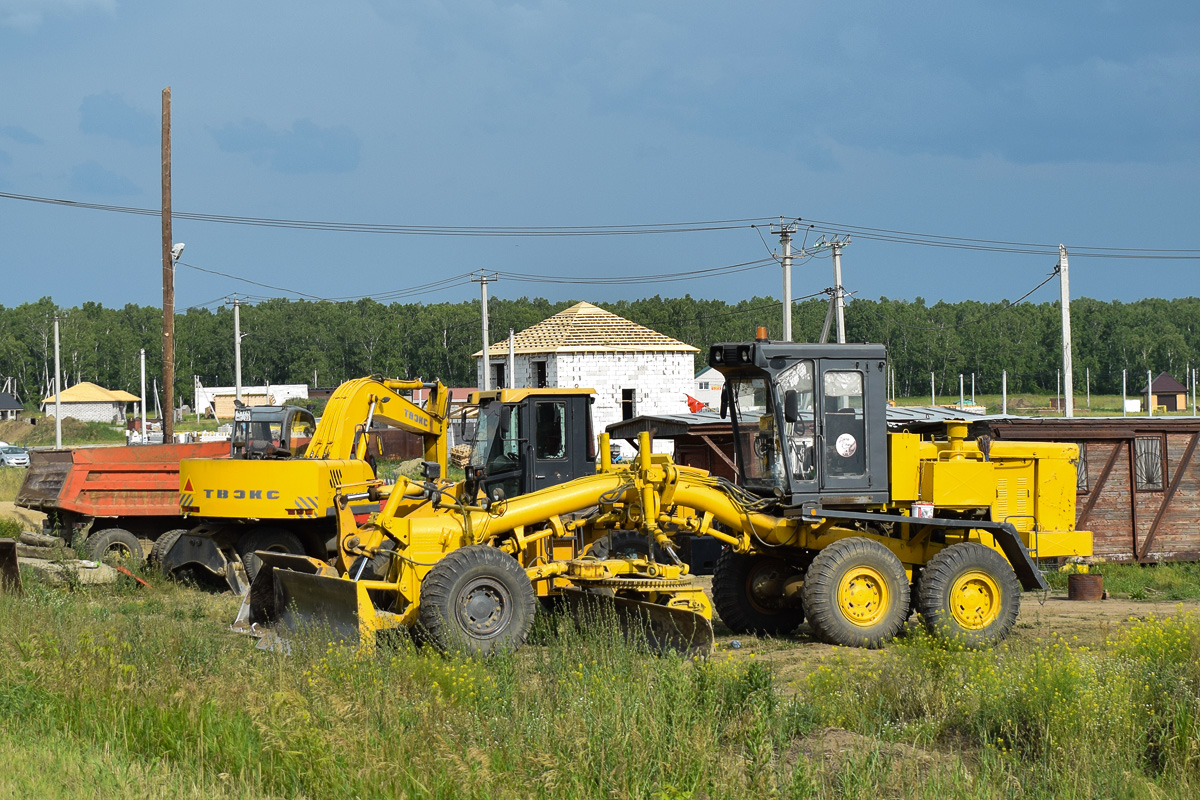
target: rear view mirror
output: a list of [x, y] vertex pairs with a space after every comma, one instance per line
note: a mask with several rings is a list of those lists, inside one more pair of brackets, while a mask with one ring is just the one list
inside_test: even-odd
[[722, 387], [720, 401], [720, 416], [722, 419], [726, 418], [728, 414], [729, 396], [728, 384], [726, 384]]
[[785, 393], [784, 402], [784, 411], [785, 421], [789, 423], [795, 423], [799, 417], [798, 394], [795, 390], [789, 390]]
[[499, 430], [502, 438], [508, 439], [511, 427], [511, 407], [504, 407], [499, 417]]

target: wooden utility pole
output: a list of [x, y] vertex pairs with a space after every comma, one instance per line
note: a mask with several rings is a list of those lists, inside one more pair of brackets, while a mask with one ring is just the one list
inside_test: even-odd
[[171, 198], [171, 146], [170, 111], [171, 89], [167, 86], [162, 93], [162, 146], [161, 154], [162, 186], [162, 212], [163, 326], [163, 444], [171, 444], [174, 440], [174, 380], [175, 376], [174, 347], [174, 276]]

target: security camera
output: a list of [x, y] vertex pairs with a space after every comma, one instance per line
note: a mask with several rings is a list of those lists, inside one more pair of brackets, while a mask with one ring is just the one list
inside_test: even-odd
[[172, 260], [178, 260], [180, 257], [185, 247], [185, 243], [177, 243], [173, 245], [171, 252]]

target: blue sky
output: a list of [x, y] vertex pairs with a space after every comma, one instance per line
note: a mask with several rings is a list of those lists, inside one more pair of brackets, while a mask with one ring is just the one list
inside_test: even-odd
[[[786, 217], [946, 236], [1079, 247], [1200, 249], [1200, 5], [1181, 2], [940, 3], [482, 2], [120, 2], [116, 0], [0, 0], [0, 192], [133, 208], [158, 208], [160, 91], [172, 87], [174, 210], [260, 218], [432, 226], [584, 226]], [[410, 236], [286, 229], [175, 219], [174, 240], [188, 243], [176, 281], [179, 307], [212, 302], [233, 291], [262, 297], [287, 294], [205, 272], [221, 272], [319, 297], [378, 295], [447, 280], [447, 284], [411, 300], [459, 301], [477, 297], [477, 286], [452, 277], [480, 269], [583, 279], [682, 273], [748, 262], [769, 255], [757, 229], [645, 236], [511, 238]], [[161, 302], [160, 232], [158, 218], [0, 199], [0, 303], [10, 306], [49, 295], [63, 305]], [[845, 285], [860, 297], [1013, 300], [1046, 278], [1055, 256], [918, 246], [853, 236], [843, 260]], [[575, 285], [502, 280], [489, 288], [494, 297], [607, 300], [658, 294], [735, 299], [780, 293], [779, 266], [656, 284]], [[1080, 249], [1071, 261], [1072, 295], [1122, 300], [1197, 295], [1197, 260], [1084, 258]], [[827, 256], [794, 267], [793, 295], [815, 293], [832, 283]], [[1053, 282], [1030, 299], [1055, 299]]]

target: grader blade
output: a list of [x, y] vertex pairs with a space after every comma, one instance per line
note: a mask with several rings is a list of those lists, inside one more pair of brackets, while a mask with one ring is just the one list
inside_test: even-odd
[[324, 635], [326, 630], [333, 640], [355, 644], [359, 642], [363, 621], [360, 609], [364, 600], [368, 610], [374, 608], [360, 585], [350, 580], [282, 569], [275, 572], [274, 589], [274, 601], [279, 613], [278, 630], [294, 633], [310, 630]]
[[236, 619], [231, 627], [236, 632], [260, 636], [266, 634], [279, 618], [275, 587], [275, 570], [317, 574], [327, 567], [321, 562], [305, 556], [283, 554], [267, 551], [260, 551], [256, 553], [262, 564], [241, 603]]
[[714, 633], [711, 621], [702, 615], [688, 610], [611, 594], [589, 591], [571, 587], [562, 590], [562, 596], [576, 618], [585, 624], [593, 619], [606, 608], [613, 609], [627, 639], [642, 639], [653, 653], [664, 654], [674, 651], [686, 656], [704, 655], [711, 651], [714, 640]]

